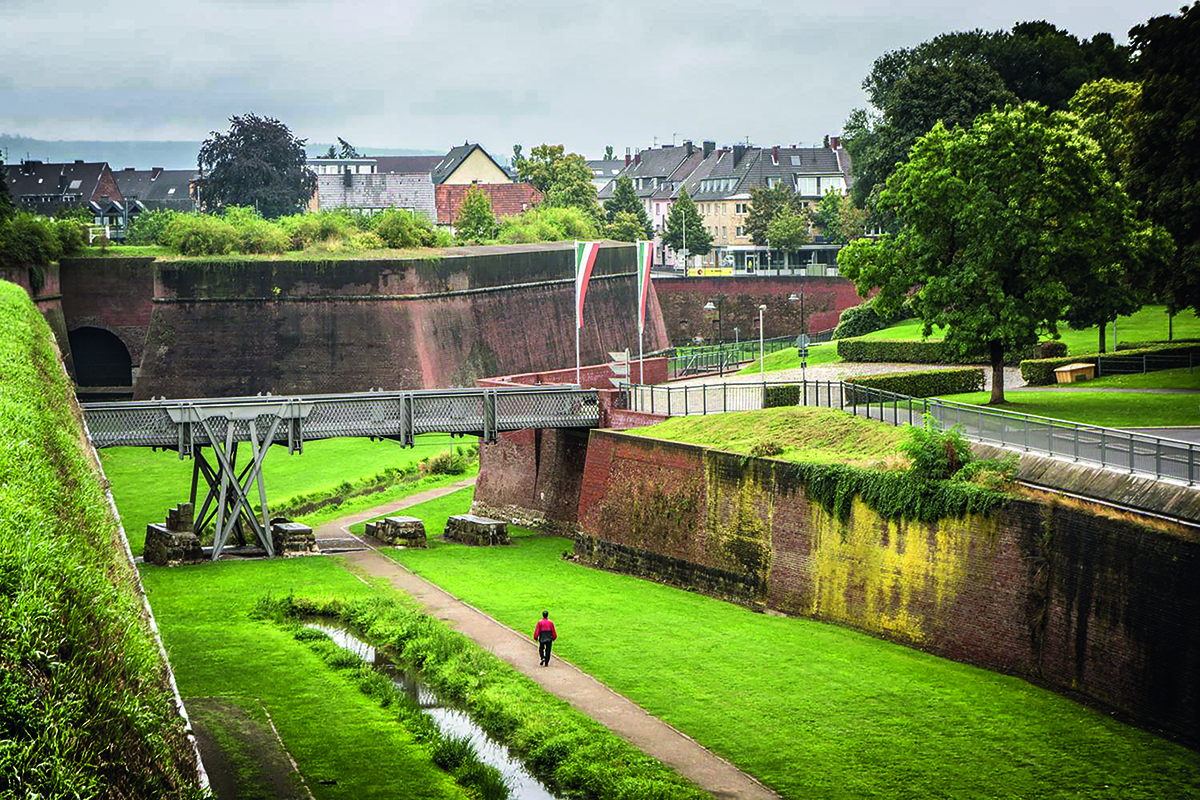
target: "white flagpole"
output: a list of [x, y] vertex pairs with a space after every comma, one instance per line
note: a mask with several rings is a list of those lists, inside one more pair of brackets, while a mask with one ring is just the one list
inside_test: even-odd
[[580, 321], [579, 298], [580, 290], [579, 261], [580, 257], [578, 247], [579, 243], [576, 239], [574, 248], [575, 268], [575, 304], [576, 326], [576, 383], [579, 388], [582, 388], [581, 375], [580, 350]]
[[645, 280], [642, 251], [644, 246], [640, 244], [635, 248], [638, 259], [638, 279], [637, 284], [639, 291], [637, 302], [637, 307], [639, 318], [639, 384], [644, 386], [644, 362], [643, 349], [644, 327], [644, 319], [642, 311], [643, 295], [647, 290], [646, 287], [641, 286], [642, 281]]

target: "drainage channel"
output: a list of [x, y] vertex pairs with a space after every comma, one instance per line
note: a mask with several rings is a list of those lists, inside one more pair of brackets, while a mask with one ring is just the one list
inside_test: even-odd
[[424, 713], [429, 715], [444, 736], [468, 739], [482, 762], [499, 770], [509, 788], [511, 800], [560, 800], [552, 793], [526, 769], [519, 760], [510, 755], [506, 747], [490, 738], [463, 710], [441, 702], [431, 688], [419, 680], [413, 673], [377, 656], [375, 648], [357, 638], [345, 629], [325, 624], [307, 623], [305, 627], [318, 630], [328, 635], [335, 644], [355, 654], [389, 677], [395, 687], [416, 702]]

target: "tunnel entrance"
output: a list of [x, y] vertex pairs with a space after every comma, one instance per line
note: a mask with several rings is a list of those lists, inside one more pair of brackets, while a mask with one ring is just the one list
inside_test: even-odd
[[119, 337], [104, 329], [92, 327], [82, 327], [69, 332], [68, 336], [74, 364], [77, 385], [81, 387], [131, 387], [133, 382], [131, 357], [128, 350]]

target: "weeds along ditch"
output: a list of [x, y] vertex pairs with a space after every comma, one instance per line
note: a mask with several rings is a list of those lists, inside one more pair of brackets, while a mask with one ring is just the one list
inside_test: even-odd
[[297, 639], [315, 651], [329, 667], [343, 672], [363, 692], [396, 713], [398, 721], [429, 747], [432, 761], [481, 798], [613, 800], [692, 800], [709, 797], [657, 760], [651, 758], [544, 690], [457, 632], [402, 601], [379, 597], [353, 600], [266, 596], [258, 601], [253, 616], [293, 628]]

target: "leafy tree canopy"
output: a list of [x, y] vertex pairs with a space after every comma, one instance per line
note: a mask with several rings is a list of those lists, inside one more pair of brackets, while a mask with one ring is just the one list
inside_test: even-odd
[[612, 145], [606, 145], [604, 153], [604, 160], [614, 160], [614, 149]]
[[745, 222], [746, 233], [757, 246], [765, 246], [768, 236], [768, 226], [779, 212], [786, 208], [800, 215], [805, 213], [803, 202], [788, 185], [781, 183], [772, 188], [757, 187], [751, 188], [751, 203]]
[[1080, 120], [1081, 130], [1096, 142], [1099, 147], [1107, 168], [1115, 178], [1123, 179], [1127, 176], [1129, 154], [1133, 137], [1133, 116], [1141, 91], [1140, 83], [1117, 81], [1105, 78], [1082, 85], [1070, 101], [1069, 108]]
[[316, 191], [317, 177], [306, 167], [305, 140], [295, 138], [287, 126], [273, 118], [247, 114], [231, 117], [229, 130], [225, 133], [213, 131], [201, 146], [198, 157], [202, 203], [209, 209], [221, 209], [231, 206], [248, 206], [256, 208], [265, 218], [273, 218], [302, 210]]
[[1130, 194], [1141, 203], [1141, 212], [1170, 232], [1177, 246], [1174, 262], [1154, 280], [1164, 301], [1173, 312], [1185, 308], [1200, 309], [1200, 202], [1200, 149], [1197, 145], [1197, 133], [1200, 129], [1200, 5], [1192, 4], [1176, 16], [1158, 16], [1130, 31], [1132, 46], [1139, 52], [1138, 65], [1143, 72], [1142, 91], [1134, 106], [1128, 164], [1127, 183]]
[[866, 226], [866, 212], [855, 207], [850, 198], [835, 190], [831, 190], [822, 197], [812, 218], [813, 223], [817, 225], [828, 242], [839, 244], [844, 244], [865, 234]]
[[968, 125], [979, 113], [1014, 102], [1035, 101], [1056, 110], [1066, 110], [1068, 101], [1082, 84], [1105, 76], [1125, 81], [1135, 76], [1130, 47], [1116, 46], [1110, 34], [1102, 33], [1085, 42], [1049, 23], [1042, 21], [1019, 23], [1010, 32], [978, 30], [943, 34], [915, 47], [888, 52], [878, 58], [863, 83], [872, 109], [855, 109], [847, 121], [843, 136], [855, 171], [854, 200], [861, 207], [867, 203], [874, 188], [882, 184], [907, 154], [912, 144], [939, 120], [946, 126]]
[[[653, 228], [641, 199], [637, 196], [631, 179], [625, 175], [621, 175], [616, 180], [613, 192], [613, 196], [604, 203], [604, 208], [607, 221], [610, 225], [614, 223], [618, 215], [623, 214], [627, 215], [636, 223], [637, 233], [634, 239], [626, 239], [614, 236], [613, 238], [624, 241], [633, 241], [637, 239], [650, 239], [653, 235]], [[625, 227], [633, 231], [632, 224], [626, 219]]]
[[12, 218], [15, 215], [16, 211], [6, 179], [6, 171], [4, 168], [4, 161], [0, 157], [0, 221]]
[[633, 242], [647, 238], [646, 230], [641, 220], [634, 214], [622, 211], [615, 214], [605, 227], [605, 234], [608, 238], [616, 241]]
[[1126, 194], [1104, 168], [1098, 147], [1079, 131], [1076, 118], [1032, 103], [981, 115], [970, 128], [949, 129], [939, 123], [913, 146], [910, 159], [889, 178], [878, 202], [902, 222], [896, 235], [854, 241], [839, 253], [839, 269], [856, 283], [861, 295], [880, 289], [874, 301], [881, 314], [890, 313], [911, 295], [910, 304], [928, 336], [935, 325], [946, 329], [946, 342], [964, 354], [985, 354], [993, 366], [992, 403], [1003, 402], [1003, 355], [1035, 344], [1041, 332], [1055, 333], [1075, 294], [1086, 289], [1096, 274], [1115, 283], [1113, 275], [1151, 260], [1169, 244], [1147, 224], [1136, 221]]
[[601, 219], [601, 211], [597, 198], [596, 188], [592, 182], [592, 173], [582, 156], [575, 154], [564, 154], [564, 146], [543, 144], [533, 148], [529, 158], [523, 159], [517, 167], [520, 179], [528, 182], [543, 193], [543, 204], [553, 207], [575, 207], [583, 211], [597, 221]]
[[459, 207], [458, 216], [454, 223], [455, 234], [459, 240], [474, 244], [485, 242], [495, 238], [499, 229], [499, 225], [494, 214], [488, 194], [476, 186], [467, 190]]
[[667, 218], [665, 231], [661, 241], [678, 253], [685, 251], [691, 255], [704, 255], [710, 252], [712, 239], [705, 229], [697, 207], [685, 188], [682, 188], [678, 197], [672, 205]]
[[344, 159], [359, 158], [361, 157], [358, 151], [349, 143], [341, 137], [337, 137], [337, 141], [339, 146], [338, 155], [339, 157]]
[[767, 237], [771, 248], [791, 252], [798, 251], [803, 245], [808, 244], [811, 240], [807, 215], [798, 213], [790, 206], [784, 205], [767, 226]]

